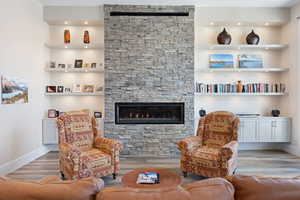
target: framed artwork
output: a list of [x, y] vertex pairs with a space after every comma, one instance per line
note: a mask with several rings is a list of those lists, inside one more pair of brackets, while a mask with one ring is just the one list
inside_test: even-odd
[[85, 63], [83, 66], [83, 68], [91, 68], [91, 64], [89, 63]]
[[70, 93], [71, 92], [71, 88], [64, 88], [64, 92], [66, 93]]
[[94, 85], [83, 85], [82, 88], [82, 92], [89, 93], [93, 93], [94, 91], [94, 87], [95, 89]]
[[64, 86], [57, 86], [57, 92], [59, 93], [63, 93], [64, 91]]
[[209, 67], [212, 68], [233, 68], [234, 66], [233, 55], [231, 54], [211, 54], [209, 57]]
[[96, 68], [97, 67], [97, 63], [91, 63], [91, 68]]
[[75, 61], [74, 68], [82, 68], [83, 62], [83, 60], [81, 59], [76, 59]]
[[57, 111], [54, 109], [49, 109], [48, 112], [48, 118], [56, 118], [57, 116]]
[[4, 76], [1, 76], [1, 103], [4, 104], [13, 104], [28, 103], [28, 84], [16, 78], [12, 78]]
[[72, 92], [79, 92], [77, 93], [81, 92], [81, 85], [79, 84], [74, 84], [73, 87]]
[[100, 112], [94, 112], [94, 117], [97, 118], [102, 118], [102, 113]]
[[261, 68], [263, 67], [263, 63], [262, 56], [253, 54], [240, 54], [242, 55], [238, 55], [239, 65], [240, 68]]
[[46, 92], [49, 93], [56, 93], [57, 91], [57, 87], [55, 86], [46, 86]]
[[96, 85], [95, 90], [95, 92], [102, 92], [103, 90], [103, 86], [101, 85]]

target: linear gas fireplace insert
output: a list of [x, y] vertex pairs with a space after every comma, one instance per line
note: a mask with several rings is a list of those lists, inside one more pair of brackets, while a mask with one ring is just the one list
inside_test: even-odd
[[125, 103], [115, 103], [115, 123], [118, 124], [184, 124], [184, 103], [157, 103], [159, 102], [151, 103]]

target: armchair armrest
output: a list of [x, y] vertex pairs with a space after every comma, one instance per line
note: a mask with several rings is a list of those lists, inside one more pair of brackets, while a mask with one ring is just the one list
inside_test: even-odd
[[231, 159], [231, 157], [235, 154], [237, 154], [238, 148], [238, 142], [236, 141], [232, 141], [222, 146], [221, 150], [222, 160], [226, 160], [226, 161], [230, 159]]
[[94, 141], [94, 146], [99, 149], [105, 153], [109, 154], [113, 156], [115, 153], [119, 153], [123, 148], [123, 145], [118, 141], [113, 139], [98, 137], [96, 137]]
[[177, 145], [178, 149], [182, 152], [185, 153], [189, 153], [195, 150], [201, 146], [202, 145], [202, 141], [200, 137], [198, 136], [191, 136], [193, 137], [186, 138], [180, 141]]

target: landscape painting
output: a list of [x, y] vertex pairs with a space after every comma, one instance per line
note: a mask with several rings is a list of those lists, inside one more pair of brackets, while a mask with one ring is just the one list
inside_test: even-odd
[[239, 67], [242, 68], [261, 68], [263, 67], [263, 63], [262, 56], [253, 54], [242, 54], [238, 56], [239, 62]]
[[234, 66], [233, 55], [231, 54], [211, 54], [210, 56], [209, 63], [209, 67], [212, 68], [233, 68]]
[[28, 103], [28, 85], [25, 83], [19, 80], [20, 79], [5, 77], [6, 76], [1, 76], [1, 89], [2, 93], [1, 94], [2, 104], [13, 104], [24, 103]]

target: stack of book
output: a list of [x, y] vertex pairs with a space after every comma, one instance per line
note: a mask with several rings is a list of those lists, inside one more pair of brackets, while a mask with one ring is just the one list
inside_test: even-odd
[[240, 84], [240, 85], [236, 83], [227, 83], [223, 84], [223, 83], [216, 84], [212, 84], [196, 83], [196, 92], [199, 93], [282, 93], [286, 92], [286, 88], [285, 84], [281, 83], [271, 83], [273, 84], [267, 83], [254, 83]]
[[139, 174], [136, 182], [138, 184], [156, 184], [160, 183], [159, 173], [153, 172], [144, 172]]

